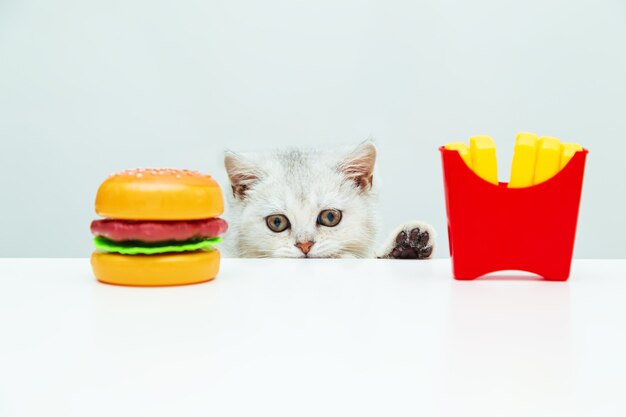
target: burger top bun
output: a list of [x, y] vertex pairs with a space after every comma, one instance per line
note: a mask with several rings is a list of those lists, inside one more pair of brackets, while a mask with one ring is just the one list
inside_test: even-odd
[[224, 205], [220, 186], [209, 176], [193, 171], [169, 169], [138, 169], [125, 171], [112, 175], [102, 183], [98, 190], [95, 205], [96, 213], [103, 217], [130, 220], [192, 220], [216, 217], [222, 214]]

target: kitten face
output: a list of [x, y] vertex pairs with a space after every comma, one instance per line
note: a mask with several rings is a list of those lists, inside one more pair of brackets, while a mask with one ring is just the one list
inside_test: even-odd
[[372, 182], [372, 177], [375, 158], [375, 148], [370, 144], [365, 144], [350, 153], [341, 154], [316, 151], [290, 151], [272, 154], [227, 155], [225, 163], [233, 189], [231, 201], [232, 228], [228, 238], [236, 255], [242, 257], [305, 257], [318, 258], [363, 257], [370, 256], [376, 232], [374, 207], [376, 194]]

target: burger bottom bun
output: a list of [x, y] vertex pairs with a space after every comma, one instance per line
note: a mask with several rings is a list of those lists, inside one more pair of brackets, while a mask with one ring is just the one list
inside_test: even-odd
[[91, 263], [94, 274], [99, 281], [110, 284], [133, 286], [166, 286], [191, 284], [204, 282], [212, 280], [218, 273], [220, 261], [220, 254], [218, 250], [187, 252], [173, 254], [151, 255], [124, 255], [112, 253], [92, 252]]

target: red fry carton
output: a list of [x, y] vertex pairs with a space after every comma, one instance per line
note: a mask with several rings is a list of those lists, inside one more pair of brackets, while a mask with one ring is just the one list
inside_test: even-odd
[[441, 149], [448, 227], [449, 244], [454, 278], [461, 280], [471, 280], [488, 273], [504, 270], [519, 270], [534, 273], [552, 281], [565, 281], [569, 278], [577, 224], [586, 158], [588, 151], [584, 149], [576, 153], [565, 167], [553, 177], [542, 183], [527, 188], [508, 188], [506, 183], [492, 184], [482, 179], [469, 168], [456, 150]]

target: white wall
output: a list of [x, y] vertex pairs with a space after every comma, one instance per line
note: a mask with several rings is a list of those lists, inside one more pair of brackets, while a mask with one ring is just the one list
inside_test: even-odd
[[210, 172], [223, 184], [227, 183], [220, 159], [225, 147], [236, 150], [303, 145], [323, 146], [338, 143], [356, 143], [371, 135], [377, 140], [385, 186], [381, 207], [386, 231], [404, 219], [419, 218], [432, 222], [440, 232], [440, 256], [447, 255], [445, 216], [438, 145], [480, 133], [492, 134], [498, 144], [502, 180], [507, 179], [514, 135], [523, 129], [584, 144], [590, 149], [576, 250], [577, 257], [626, 257], [625, 143], [626, 121], [626, 3], [620, 0], [589, 1], [335, 1], [145, 1], [1, 0], [0, 5], [0, 256], [88, 256], [91, 246], [88, 224], [93, 217], [93, 199], [99, 183], [111, 172], [130, 167], [182, 167]]

